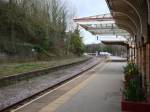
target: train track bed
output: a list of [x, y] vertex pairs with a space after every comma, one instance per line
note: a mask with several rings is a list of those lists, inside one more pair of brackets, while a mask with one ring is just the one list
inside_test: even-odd
[[0, 89], [0, 110], [7, 111], [7, 108], [9, 111], [9, 107], [10, 108], [17, 105], [22, 105], [22, 103], [23, 103], [46, 92], [58, 86], [75, 77], [87, 70], [98, 64], [98, 63], [104, 59], [96, 58], [92, 58], [84, 62], [71, 65], [64, 68], [58, 69], [49, 73], [45, 75], [36, 77], [26, 80], [21, 81], [15, 84], [1, 88]]

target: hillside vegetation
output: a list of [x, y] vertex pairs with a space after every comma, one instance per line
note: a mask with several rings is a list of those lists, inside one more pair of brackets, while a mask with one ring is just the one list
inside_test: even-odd
[[80, 56], [82, 55], [84, 48], [84, 46], [82, 42], [82, 38], [80, 38], [79, 30], [78, 29], [74, 30], [71, 30], [67, 32], [68, 24], [71, 19], [72, 10], [70, 8], [68, 11], [68, 6], [64, 3], [59, 0], [5, 0], [1, 0], [0, 3], [0, 53], [3, 54], [9, 58], [13, 57], [26, 59], [27, 58], [45, 59], [46, 56], [48, 58], [56, 56], [61, 56], [73, 54]]

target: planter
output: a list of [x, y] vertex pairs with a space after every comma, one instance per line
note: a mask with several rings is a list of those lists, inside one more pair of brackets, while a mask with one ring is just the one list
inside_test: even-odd
[[122, 98], [121, 105], [121, 110], [123, 111], [136, 112], [150, 112], [150, 103], [146, 102], [139, 102], [127, 101], [123, 99]]

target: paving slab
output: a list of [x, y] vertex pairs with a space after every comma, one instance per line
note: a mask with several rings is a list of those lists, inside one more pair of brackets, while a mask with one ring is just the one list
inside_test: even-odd
[[[63, 104], [57, 108], [55, 112], [121, 112], [121, 107], [120, 105], [121, 97], [122, 92], [121, 94], [122, 81], [123, 73], [122, 66], [126, 63], [120, 62], [109, 62], [104, 68], [103, 70], [100, 69], [94, 73], [93, 78], [89, 81], [87, 85], [80, 90], [67, 101]], [[116, 56], [115, 59], [116, 61]], [[50, 110], [49, 112], [51, 112]], [[114, 57], [113, 58], [114, 60]]]

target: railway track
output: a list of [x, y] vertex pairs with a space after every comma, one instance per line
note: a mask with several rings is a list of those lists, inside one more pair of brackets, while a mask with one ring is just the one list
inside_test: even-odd
[[31, 102], [40, 97], [41, 97], [46, 94], [52, 91], [62, 85], [68, 82], [69, 81], [70, 81], [79, 76], [81, 76], [79, 75], [89, 70], [99, 64], [101, 62], [97, 62], [93, 64], [89, 67], [83, 70], [77, 74], [65, 79], [65, 80], [60, 81], [53, 85], [35, 94], [22, 100], [11, 105], [1, 110], [1, 112], [15, 112], [12, 110], [14, 110], [22, 106], [28, 104], [26, 103]]

